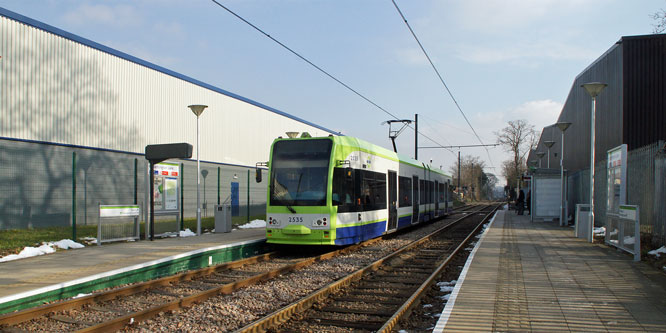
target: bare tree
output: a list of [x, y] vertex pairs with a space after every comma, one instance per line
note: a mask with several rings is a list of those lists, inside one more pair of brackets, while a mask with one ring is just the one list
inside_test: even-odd
[[666, 30], [666, 10], [662, 9], [660, 9], [660, 10], [650, 16], [657, 22], [653, 25], [654, 29], [653, 28], [653, 33], [664, 33]]
[[484, 186], [488, 182], [488, 178], [484, 172], [485, 165], [483, 161], [478, 157], [467, 155], [462, 157], [460, 162], [461, 166], [461, 176], [458, 175], [458, 164], [457, 160], [450, 169], [451, 173], [454, 175], [454, 184], [457, 184], [457, 180], [460, 176], [461, 191], [465, 192], [467, 197], [473, 200], [481, 199], [485, 196], [483, 190]]
[[[532, 125], [523, 120], [514, 120], [508, 122], [507, 126], [498, 132], [494, 132], [497, 138], [497, 143], [501, 144], [506, 151], [513, 154], [513, 160], [503, 162], [503, 174], [507, 179], [508, 183], [523, 173], [525, 168], [524, 163], [526, 157], [529, 151], [536, 146], [538, 138], [537, 134]], [[510, 173], [506, 168], [512, 168]]]

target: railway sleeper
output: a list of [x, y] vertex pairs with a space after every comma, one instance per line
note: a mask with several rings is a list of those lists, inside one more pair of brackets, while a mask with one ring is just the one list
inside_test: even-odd
[[75, 319], [67, 316], [61, 315], [53, 315], [49, 317], [49, 318], [56, 321], [69, 324], [73, 324], [83, 326], [91, 326], [96, 324], [97, 323], [91, 322], [86, 322], [78, 320]]
[[393, 309], [381, 308], [368, 309], [352, 308], [347, 308], [336, 306], [327, 306], [319, 310], [319, 312], [335, 313], [356, 314], [360, 314], [377, 316], [382, 317], [389, 317], [393, 315], [395, 311]]
[[324, 318], [309, 318], [312, 320], [307, 320], [314, 324], [325, 326], [329, 326], [345, 328], [362, 329], [371, 331], [375, 331], [382, 327], [385, 322], [378, 320], [373, 321], [369, 320], [364, 320], [363, 322], [359, 322], [340, 320]]
[[[375, 293], [364, 294], [369, 297], [364, 297], [361, 295], [352, 296], [336, 297], [332, 297], [332, 300], [339, 302], [348, 302], [352, 303], [357, 302], [370, 302], [368, 301], [380, 302], [383, 304], [400, 305], [404, 304], [404, 301], [394, 299], [394, 296], [379, 296]], [[372, 297], [378, 297], [387, 298], [380, 301], [375, 299], [371, 300], [369, 298]]]
[[410, 297], [413, 293], [409, 291], [399, 291], [392, 293], [386, 293], [378, 291], [367, 291], [372, 289], [370, 287], [369, 289], [359, 290], [354, 290], [349, 292], [346, 296], [361, 296], [359, 297], [368, 296], [374, 296], [388, 298], [405, 297]]
[[388, 283], [374, 282], [366, 281], [368, 282], [363, 282], [359, 285], [354, 287], [357, 289], [372, 289], [376, 290], [384, 288], [395, 289], [407, 290], [414, 289], [414, 285], [412, 283], [411, 285], [394, 283]]
[[399, 284], [420, 285], [424, 281], [427, 276], [422, 274], [417, 276], [416, 274], [405, 274], [401, 275], [390, 275], [371, 277], [365, 282], [372, 283], [394, 283]]

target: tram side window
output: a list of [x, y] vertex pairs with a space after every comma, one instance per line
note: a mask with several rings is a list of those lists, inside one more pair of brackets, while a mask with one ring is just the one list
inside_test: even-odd
[[427, 199], [425, 195], [426, 194], [426, 190], [425, 186], [426, 182], [425, 180], [420, 180], [419, 193], [420, 200], [420, 204], [427, 204]]
[[412, 206], [412, 179], [407, 177], [399, 177], [399, 206], [403, 207]]
[[434, 182], [430, 181], [428, 182], [429, 184], [429, 203], [432, 204], [434, 203], [435, 196], [434, 189]]
[[338, 207], [338, 213], [349, 212], [355, 212], [386, 209], [386, 192], [387, 188], [386, 181], [386, 174], [375, 172], [355, 169], [351, 178], [347, 177], [345, 168], [336, 168], [334, 171], [332, 187], [332, 204]]
[[445, 196], [446, 184], [444, 183], [440, 183], [439, 186], [439, 201], [440, 203], [444, 203], [445, 201]]
[[356, 201], [354, 176], [350, 177], [347, 177], [345, 168], [335, 168], [334, 171], [332, 186], [332, 205], [338, 206], [338, 212], [349, 212], [358, 211]]
[[361, 191], [359, 199], [363, 211], [386, 209], [386, 191], [387, 187], [386, 182], [386, 174], [363, 170], [359, 170], [361, 178]]

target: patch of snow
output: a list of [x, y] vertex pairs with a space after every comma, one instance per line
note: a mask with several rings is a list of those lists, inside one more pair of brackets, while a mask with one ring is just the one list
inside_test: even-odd
[[187, 228], [183, 231], [180, 231], [179, 233], [179, 237], [185, 237], [196, 236], [196, 233], [192, 232], [189, 228]]
[[448, 301], [450, 297], [451, 294], [445, 294], [445, 295], [438, 297], [441, 299], [445, 301]]
[[75, 299], [91, 295], [93, 294], [89, 293], [87, 294], [81, 293], [80, 293], [75, 296], [71, 298], [74, 299]]
[[658, 249], [654, 250], [648, 252], [649, 255], [655, 255], [658, 259], [662, 253], [666, 254], [666, 246], [663, 246]]
[[424, 307], [422, 308], [429, 308], [434, 306], [431, 304], [426, 304], [422, 306]]
[[605, 227], [595, 227], [594, 230], [594, 234], [597, 235], [605, 235], [606, 229]]
[[624, 240], [624, 244], [628, 245], [636, 243], [635, 242], [635, 237], [631, 236], [625, 236], [623, 242]]
[[64, 239], [56, 242], [42, 243], [42, 245], [38, 247], [26, 247], [18, 254], [14, 254], [3, 257], [0, 257], [0, 262], [5, 262], [19, 259], [32, 257], [56, 252], [56, 248], [64, 249], [65, 250], [73, 248], [82, 248], [85, 246], [81, 244], [68, 239]]
[[82, 237], [81, 240], [82, 241], [88, 244], [97, 244], [97, 239], [93, 237]]
[[265, 228], [266, 226], [266, 221], [262, 220], [254, 220], [249, 223], [243, 225], [239, 225], [238, 228], [242, 229], [255, 228]]
[[57, 242], [49, 243], [47, 244], [56, 246], [61, 249], [65, 249], [66, 250], [72, 248], [72, 249], [81, 248], [85, 247], [85, 246], [79, 243], [73, 241], [69, 239], [64, 239]]

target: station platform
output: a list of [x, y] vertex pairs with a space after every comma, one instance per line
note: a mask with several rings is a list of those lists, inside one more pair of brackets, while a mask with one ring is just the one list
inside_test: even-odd
[[602, 244], [592, 244], [574, 237], [572, 228], [558, 226], [557, 222], [530, 222], [529, 216], [517, 216], [514, 211], [503, 210], [498, 213], [472, 254], [435, 328], [434, 332], [465, 331], [490, 331], [495, 332], [518, 331], [634, 331], [666, 332], [666, 274], [644, 263], [632, 261], [632, 256]]
[[120, 242], [63, 251], [40, 256], [0, 263], [0, 314], [38, 305], [44, 300], [56, 300], [103, 288], [151, 279], [189, 269], [194, 269], [239, 259], [258, 254], [264, 249], [265, 239], [265, 227], [254, 229], [236, 229], [229, 233], [204, 234], [200, 236], [165, 238], [152, 241]]

